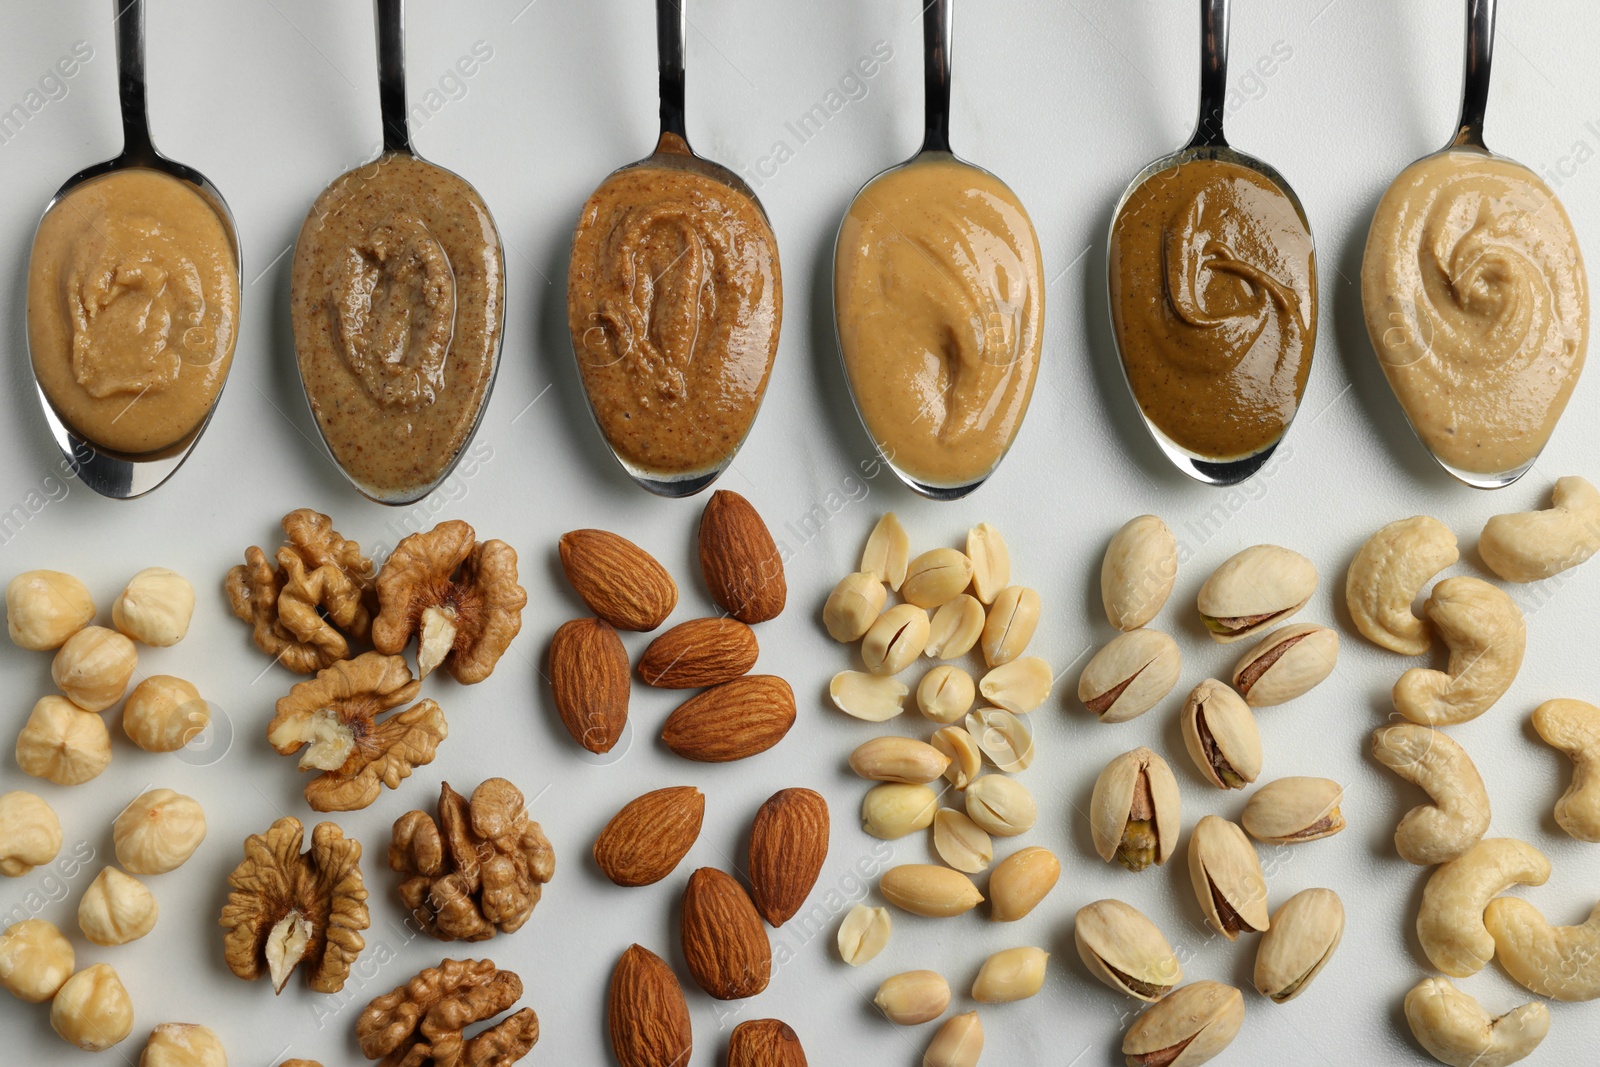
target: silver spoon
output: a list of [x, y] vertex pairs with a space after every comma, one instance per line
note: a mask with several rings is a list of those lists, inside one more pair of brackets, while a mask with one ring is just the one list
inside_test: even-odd
[[[1201, 0], [1201, 33], [1200, 108], [1196, 128], [1189, 142], [1177, 151], [1152, 162], [1135, 175], [1116, 204], [1107, 240], [1108, 250], [1113, 244], [1117, 221], [1134, 192], [1153, 176], [1195, 160], [1216, 160], [1234, 164], [1262, 175], [1282, 192], [1299, 217], [1315, 250], [1310, 224], [1300, 200], [1281, 174], [1265, 162], [1229, 146], [1224, 135], [1229, 19], [1229, 0]], [[1201, 482], [1219, 486], [1235, 485], [1251, 476], [1265, 464], [1286, 435], [1293, 421], [1291, 416], [1276, 439], [1255, 453], [1232, 459], [1214, 459], [1198, 456], [1174, 442], [1146, 415], [1127, 375], [1118, 337], [1119, 363], [1143, 424], [1163, 453], [1180, 471]]]
[[[221, 222], [232, 249], [236, 281], [242, 293], [242, 256], [234, 219], [221, 193], [201, 172], [163, 156], [154, 146], [149, 131], [144, 68], [144, 0], [113, 0], [119, 83], [119, 95], [124, 138], [123, 150], [115, 157], [82, 170], [69, 178], [46, 205], [44, 215], [76, 187], [112, 172], [130, 169], [158, 170], [191, 186], [210, 204]], [[106, 449], [76, 431], [59, 415], [35, 375], [36, 390], [50, 434], [79, 479], [95, 492], [113, 499], [131, 499], [144, 495], [161, 485], [184, 463], [206, 429], [219, 401], [227, 379], [218, 388], [209, 411], [196, 427], [177, 442], [150, 453], [132, 454]]]

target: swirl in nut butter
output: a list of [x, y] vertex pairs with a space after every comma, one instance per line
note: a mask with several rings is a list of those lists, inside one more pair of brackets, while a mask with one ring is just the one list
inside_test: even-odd
[[1543, 449], [1569, 400], [1583, 366], [1588, 336], [1586, 276], [1576, 234], [1560, 203], [1542, 179], [1520, 164], [1469, 150], [1453, 150], [1417, 160], [1397, 177], [1375, 209], [1362, 263], [1362, 298], [1369, 334], [1387, 378], [1418, 435], [1442, 462], [1466, 472], [1501, 473], [1527, 464]]
[[1287, 195], [1263, 174], [1234, 163], [1199, 158], [1151, 176], [1127, 199], [1113, 226], [1109, 271], [1113, 324], [1132, 391], [1146, 417], [1178, 446], [1202, 458], [1221, 460], [1245, 457], [1272, 445], [1282, 436], [1297, 410], [1309, 374], [1317, 324], [1316, 279], [1312, 236]]

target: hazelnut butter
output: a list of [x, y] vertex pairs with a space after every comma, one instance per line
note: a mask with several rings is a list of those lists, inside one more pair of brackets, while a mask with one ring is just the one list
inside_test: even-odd
[[1204, 459], [1227, 460], [1256, 454], [1279, 440], [1296, 412], [1309, 375], [1317, 324], [1314, 240], [1292, 201], [1278, 185], [1256, 170], [1224, 160], [1194, 159], [1150, 176], [1131, 193], [1114, 222], [1109, 251], [1110, 302], [1113, 326], [1131, 390], [1146, 418], [1179, 447]]
[[861, 417], [878, 448], [899, 470], [930, 486], [960, 486], [986, 476], [1006, 453], [1024, 417], [1038, 373], [1044, 306], [1043, 268], [1038, 242], [1026, 210], [1004, 181], [950, 157], [921, 157], [876, 178], [859, 193], [840, 227], [835, 258], [835, 313], [844, 364]]
[[315, 201], [296, 241], [289, 300], [297, 359], [310, 406], [326, 444], [343, 470], [373, 497], [399, 499], [435, 482], [455, 461], [471, 435], [495, 372], [503, 322], [504, 266], [500, 239], [487, 207], [471, 184], [449, 171], [407, 154], [390, 154], [338, 177]]
[[35, 374], [52, 405], [69, 427], [103, 448], [130, 454], [152, 453], [181, 441], [204, 421], [226, 379], [236, 343], [239, 294], [237, 263], [228, 232], [212, 203], [191, 185], [155, 169], [134, 168], [113, 171], [69, 190], [43, 217], [33, 244], [29, 270], [27, 312], [28, 337]]
[[1374, 213], [1362, 264], [1362, 300], [1371, 341], [1390, 384], [1419, 437], [1443, 463], [1463, 471], [1494, 474], [1521, 468], [1539, 454], [1568, 402], [1584, 363], [1588, 333], [1586, 276], [1575, 232], [1562, 206], [1542, 179], [1518, 163], [1462, 148], [1426, 157], [1408, 166], [1387, 190]]

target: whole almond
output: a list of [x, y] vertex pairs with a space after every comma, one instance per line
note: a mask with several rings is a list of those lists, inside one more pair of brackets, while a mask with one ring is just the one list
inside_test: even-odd
[[782, 612], [786, 599], [786, 584], [781, 556], [766, 526], [752, 505], [742, 495], [721, 489], [713, 494], [703, 511], [699, 531], [699, 557], [703, 575], [711, 597], [737, 620], [752, 624], [772, 619]]
[[755, 818], [749, 848], [749, 870], [754, 904], [762, 917], [774, 928], [782, 926], [800, 910], [821, 872], [829, 848], [830, 822], [826, 801], [819, 793], [803, 787], [779, 790], [762, 805]]
[[632, 800], [613, 816], [597, 838], [593, 847], [595, 861], [607, 878], [619, 886], [632, 887], [653, 884], [670, 874], [695, 842], [701, 829], [705, 806], [704, 794], [691, 785], [654, 790]]
[[807, 1059], [797, 1036], [791, 1027], [777, 1019], [760, 1019], [740, 1023], [733, 1031], [728, 1048], [727, 1067], [807, 1067]]
[[782, 678], [766, 675], [748, 675], [714, 687], [689, 699], [672, 712], [662, 729], [662, 740], [676, 755], [701, 762], [729, 762], [762, 753], [779, 742], [793, 725], [797, 713], [792, 690]]
[[563, 723], [575, 741], [591, 752], [606, 753], [616, 744], [626, 723], [630, 690], [628, 655], [614, 627], [604, 619], [589, 618], [569, 621], [558, 628], [552, 640], [549, 656], [549, 673], [554, 702]]
[[677, 588], [667, 570], [647, 552], [621, 536], [603, 530], [586, 529], [568, 532], [561, 537], [559, 544], [560, 560], [569, 582], [595, 614], [620, 629], [635, 631], [652, 631], [665, 620], [677, 603]]
[[692, 1039], [689, 1013], [683, 993], [670, 967], [657, 955], [635, 943], [623, 953], [612, 973], [608, 999], [608, 1025], [614, 1055], [620, 1067], [662, 1067], [687, 1064], [692, 1051]]
[[710, 687], [744, 675], [755, 665], [759, 650], [756, 636], [749, 626], [734, 619], [716, 617], [691, 620], [676, 625], [654, 639], [641, 657], [638, 670], [642, 679], [653, 687], [675, 689]]
[[685, 961], [697, 984], [711, 996], [721, 1000], [741, 999], [761, 993], [770, 981], [771, 949], [764, 924], [745, 890], [732, 876], [714, 868], [700, 868], [692, 874], [683, 894], [680, 923], [680, 933]]

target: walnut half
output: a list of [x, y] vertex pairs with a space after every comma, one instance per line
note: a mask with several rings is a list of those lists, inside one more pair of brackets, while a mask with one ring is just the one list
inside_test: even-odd
[[343, 988], [352, 964], [366, 944], [359, 932], [369, 926], [367, 898], [359, 866], [361, 847], [357, 840], [344, 838], [336, 824], [325, 822], [314, 827], [311, 848], [302, 855], [303, 826], [295, 817], [283, 817], [264, 834], [252, 835], [245, 841], [245, 858], [229, 877], [230, 893], [219, 922], [227, 931], [223, 942], [227, 965], [240, 979], [253, 980], [268, 972], [276, 993], [282, 991], [294, 969], [303, 962], [309, 965], [307, 983], [315, 992], [334, 993]]
[[356, 1036], [362, 1052], [369, 1059], [382, 1059], [382, 1067], [505, 1067], [523, 1058], [539, 1039], [539, 1024], [533, 1009], [524, 1008], [467, 1039], [463, 1030], [511, 1008], [522, 995], [522, 983], [515, 973], [498, 969], [491, 960], [444, 960], [438, 967], [425, 969], [404, 985], [371, 1001], [356, 1022]]
[[436, 821], [423, 811], [410, 811], [396, 821], [387, 860], [392, 869], [408, 876], [398, 888], [402, 900], [425, 930], [441, 940], [477, 941], [519, 929], [529, 918], [554, 870], [555, 855], [539, 824], [529, 818], [523, 794], [505, 778], [490, 778], [474, 789], [470, 801], [443, 783]]

